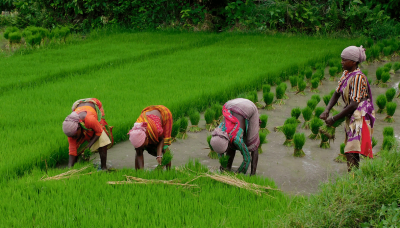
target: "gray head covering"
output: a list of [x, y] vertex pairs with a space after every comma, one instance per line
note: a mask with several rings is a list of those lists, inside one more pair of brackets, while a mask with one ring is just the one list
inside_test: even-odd
[[212, 136], [212, 137], [210, 141], [210, 144], [213, 150], [218, 153], [225, 153], [228, 147], [229, 142], [229, 138], [227, 133], [223, 131], [222, 130], [221, 128], [217, 128], [213, 131]]
[[354, 46], [349, 46], [342, 51], [341, 56], [344, 59], [352, 60], [356, 62], [360, 63], [366, 60], [366, 57], [365, 50], [363, 47], [363, 46], [358, 47]]
[[79, 124], [80, 117], [79, 117], [78, 113], [74, 112], [71, 113], [71, 114], [66, 117], [63, 123], [63, 131], [68, 137], [72, 137], [76, 134]]

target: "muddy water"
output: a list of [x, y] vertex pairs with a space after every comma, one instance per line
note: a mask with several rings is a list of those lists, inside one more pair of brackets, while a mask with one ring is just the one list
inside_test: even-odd
[[[303, 149], [306, 155], [304, 158], [297, 158], [293, 157], [293, 147], [286, 147], [282, 145], [285, 139], [283, 133], [273, 131], [273, 127], [282, 125], [286, 119], [290, 117], [291, 108], [298, 107], [303, 108], [314, 93], [311, 93], [307, 88], [305, 97], [288, 92], [289, 98], [284, 106], [276, 106], [274, 111], [259, 110], [260, 114], [267, 114], [269, 117], [267, 128], [272, 132], [267, 136], [268, 143], [262, 145], [263, 152], [259, 157], [257, 175], [261, 175], [273, 179], [279, 187], [284, 191], [291, 194], [308, 194], [316, 192], [320, 183], [325, 182], [347, 172], [347, 167], [345, 163], [338, 163], [333, 161], [339, 153], [340, 144], [344, 141], [344, 134], [342, 126], [337, 129], [336, 140], [331, 143], [331, 149], [323, 149], [319, 148], [320, 140], [307, 140]], [[202, 132], [196, 133], [188, 133], [188, 138], [185, 140], [179, 140], [171, 145], [171, 148], [174, 153], [173, 165], [178, 166], [185, 164], [191, 159], [197, 159], [203, 164], [212, 169], [217, 169], [219, 166], [219, 161], [208, 158], [209, 149], [206, 139], [210, 133], [204, 130]], [[128, 140], [118, 144], [108, 151], [108, 166], [116, 169], [127, 168], [134, 168], [135, 150]], [[385, 126], [393, 126], [396, 133], [396, 137], [399, 137], [400, 129], [399, 123], [390, 124], [383, 121], [385, 114], [378, 114], [373, 136], [378, 139], [378, 144], [374, 149], [375, 154], [381, 146], [382, 140], [382, 131]], [[325, 107], [322, 97], [337, 87], [337, 80], [333, 82], [324, 79], [323, 85], [319, 87], [321, 99], [318, 107]], [[149, 154], [145, 153], [144, 157], [145, 161], [145, 168], [151, 169], [157, 166], [156, 159]], [[375, 69], [385, 63], [374, 63], [369, 65], [363, 65], [361, 69], [367, 69], [371, 78], [375, 79]], [[374, 100], [380, 94], [384, 93], [388, 88], [379, 88], [373, 85], [372, 89]], [[400, 80], [400, 74], [392, 75], [390, 87], [397, 87]], [[242, 160], [242, 156], [238, 150], [234, 161], [233, 168], [238, 168]], [[302, 129], [300, 124], [297, 132], [303, 132], [308, 136], [312, 131]], [[396, 121], [400, 121], [400, 111], [397, 111], [394, 117]], [[340, 100], [341, 106], [334, 106], [338, 110], [342, 110], [344, 101]], [[203, 116], [202, 118], [199, 127], [205, 127], [205, 122]], [[94, 162], [99, 163], [98, 155], [96, 153]], [[262, 97], [261, 90], [258, 94], [261, 101]], [[327, 68], [325, 74], [328, 75]], [[395, 99], [396, 103], [400, 99]], [[303, 121], [302, 117], [299, 118]]]

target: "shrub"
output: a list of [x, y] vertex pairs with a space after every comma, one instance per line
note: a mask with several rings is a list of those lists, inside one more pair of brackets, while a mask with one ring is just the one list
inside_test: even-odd
[[319, 117], [325, 110], [325, 108], [321, 107], [317, 107], [314, 111], [314, 116], [319, 118]]
[[269, 132], [270, 131], [266, 128], [268, 121], [268, 115], [263, 114], [261, 115], [260, 116], [260, 122], [261, 120], [260, 128], [260, 132], [263, 132], [268, 134]]
[[400, 69], [400, 62], [395, 62], [393, 66], [393, 70], [396, 71]]
[[198, 124], [200, 120], [200, 113], [196, 110], [192, 110], [189, 115], [189, 120], [190, 118], [191, 125], [189, 129], [190, 132], [200, 132], [202, 129], [198, 127]]
[[297, 157], [302, 157], [306, 155], [302, 149], [305, 143], [306, 139], [304, 133], [296, 133], [294, 136], [294, 156]]
[[262, 148], [262, 144], [266, 144], [267, 142], [266, 138], [267, 134], [268, 133], [263, 132], [259, 132], [259, 136], [260, 142], [258, 149], [258, 153], [261, 154], [263, 153], [261, 146]]
[[303, 109], [302, 110], [302, 114], [305, 121], [302, 127], [302, 128], [307, 129], [311, 128], [310, 127], [310, 118], [311, 120], [313, 110], [309, 107], [308, 106]]
[[263, 95], [263, 99], [266, 104], [265, 109], [269, 110], [273, 110], [275, 109], [272, 104], [273, 103], [274, 95], [272, 92], [268, 92], [270, 93], [266, 93]]
[[314, 117], [310, 122], [310, 128], [312, 133], [308, 136], [308, 138], [313, 139], [320, 139], [320, 135], [319, 130], [320, 128], [324, 123], [325, 122], [317, 117]]
[[298, 86], [298, 90], [296, 94], [306, 95], [305, 94], [305, 92], [304, 91], [307, 85], [305, 81], [304, 80], [300, 80], [302, 81], [299, 81]]
[[263, 94], [269, 93], [271, 90], [271, 85], [267, 84], [265, 86], [264, 84], [262, 88], [263, 90]]
[[312, 73], [312, 71], [311, 67], [307, 67], [309, 68], [306, 68], [305, 73], [306, 79], [309, 80], [311, 79], [313, 71]]
[[385, 94], [386, 96], [387, 102], [392, 102], [392, 101], [396, 94], [396, 89], [392, 88], [391, 88], [387, 90]]
[[385, 56], [389, 56], [392, 52], [392, 47], [390, 46], [386, 47], [384, 47], [383, 50], [383, 52]]
[[209, 131], [211, 131], [215, 129], [214, 125], [213, 122], [214, 124], [215, 115], [215, 111], [210, 108], [209, 108], [205, 111], [204, 118], [205, 116], [206, 125], [206, 129]]
[[317, 79], [313, 79], [311, 82], [311, 91], [317, 93], [319, 92], [318, 87], [320, 81]]
[[394, 131], [393, 127], [387, 126], [389, 127], [384, 127], [383, 132], [383, 136], [386, 137], [384, 136], [389, 136], [394, 137]]
[[387, 115], [389, 115], [383, 120], [390, 123], [394, 122], [393, 116], [397, 107], [397, 103], [393, 102], [388, 102], [386, 106]]
[[292, 146], [293, 146], [293, 137], [296, 131], [297, 125], [298, 124], [284, 124], [282, 127], [282, 131], [284, 134], [286, 138], [285, 142], [282, 144], [289, 147]]
[[308, 107], [313, 111], [314, 111], [318, 103], [318, 101], [314, 99], [311, 99], [307, 101], [307, 107]]
[[[212, 136], [213, 135], [209, 135], [208, 137], [207, 135], [207, 142], [209, 146], [210, 150], [209, 154], [208, 155], [209, 158], [214, 159], [218, 159], [218, 155], [213, 149], [210, 143]], [[223, 167], [226, 168], [226, 164], [224, 167], [221, 162], [221, 158], [220, 157], [220, 162]], [[223, 157], [227, 157], [225, 156], [220, 156]], [[227, 163], [227, 160], [226, 161]]]
[[291, 90], [293, 91], [297, 91], [298, 81], [298, 77], [296, 76], [290, 76], [289, 78], [291, 86]]
[[295, 118], [298, 122], [301, 122], [297, 119], [300, 117], [301, 113], [301, 109], [298, 107], [294, 108], [291, 110], [291, 116]]
[[382, 113], [386, 110], [385, 109], [387, 101], [386, 96], [382, 94], [378, 95], [378, 96], [376, 100], [376, 103], [379, 109], [378, 109], [377, 113]]

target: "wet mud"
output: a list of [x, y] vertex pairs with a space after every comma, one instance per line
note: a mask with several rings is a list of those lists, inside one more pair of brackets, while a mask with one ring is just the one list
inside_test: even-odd
[[[347, 163], [338, 163], [334, 161], [340, 152], [340, 144], [344, 142], [345, 134], [342, 125], [336, 131], [336, 138], [329, 149], [323, 149], [319, 148], [320, 140], [307, 139], [303, 149], [306, 155], [301, 158], [293, 157], [294, 148], [284, 146], [285, 136], [280, 132], [274, 132], [274, 127], [283, 125], [284, 121], [290, 117], [291, 109], [297, 107], [304, 108], [312, 95], [317, 94], [321, 95], [321, 100], [317, 107], [325, 107], [322, 97], [336, 88], [339, 77], [334, 81], [329, 81], [328, 68], [325, 73], [327, 79], [319, 87], [319, 93], [312, 93], [307, 87], [305, 96], [297, 95], [290, 92], [290, 85], [288, 81], [288, 93], [289, 99], [285, 100], [286, 104], [279, 106], [274, 104], [275, 110], [269, 111], [262, 109], [258, 110], [260, 114], [267, 114], [269, 118], [267, 127], [271, 133], [267, 137], [268, 143], [262, 145], [263, 153], [259, 155], [257, 174], [274, 180], [278, 187], [289, 194], [296, 194], [307, 195], [317, 192], [319, 184], [326, 182], [347, 173]], [[173, 165], [178, 166], [186, 164], [190, 159], [197, 159], [211, 169], [218, 169], [220, 163], [215, 159], [211, 159], [207, 156], [209, 151], [206, 139], [210, 132], [204, 130], [198, 133], [188, 133], [188, 138], [173, 143], [170, 147], [174, 154]], [[115, 145], [108, 152], [108, 167], [119, 169], [125, 168], [134, 169], [135, 151], [129, 140]], [[387, 123], [383, 121], [387, 114], [376, 114], [376, 122], [373, 135], [378, 141], [373, 153], [379, 152], [383, 138], [382, 134], [384, 126], [394, 126], [395, 135], [399, 139], [400, 127], [400, 110], [394, 114], [395, 123]], [[379, 94], [384, 94], [389, 87], [397, 87], [400, 80], [400, 71], [392, 75], [388, 88], [380, 88], [375, 85], [371, 85], [374, 101]], [[369, 71], [368, 75], [374, 82], [376, 69], [387, 62], [378, 63], [364, 64], [360, 67]], [[156, 158], [144, 152], [145, 169], [154, 169], [157, 165]], [[238, 150], [233, 165], [234, 170], [238, 168], [242, 161], [242, 156]], [[302, 122], [296, 131], [304, 132], [307, 137], [312, 131], [301, 129], [303, 121], [302, 116], [299, 118]], [[205, 121], [203, 115], [198, 126], [205, 128]], [[92, 157], [95, 164], [100, 163], [99, 158], [97, 154]], [[343, 109], [343, 102], [340, 97], [340, 106], [334, 106], [338, 110]], [[258, 91], [259, 100], [262, 100], [262, 92]], [[394, 98], [395, 102], [399, 103], [400, 98]], [[399, 61], [399, 57], [391, 61]], [[272, 90], [274, 93], [275, 86]]]

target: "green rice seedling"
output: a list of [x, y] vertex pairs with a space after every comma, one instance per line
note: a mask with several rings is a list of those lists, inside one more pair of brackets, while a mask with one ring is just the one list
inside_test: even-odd
[[305, 72], [305, 76], [307, 80], [310, 80], [312, 76], [313, 72], [311, 68], [312, 67], [307, 67], [309, 68], [306, 68]]
[[392, 46], [393, 51], [395, 51], [399, 50], [400, 46], [400, 44], [397, 39], [393, 37], [390, 41], [389, 43], [391, 47]]
[[380, 96], [379, 94], [376, 100], [376, 103], [379, 109], [378, 109], [377, 113], [384, 113], [385, 111], [385, 109], [387, 102], [386, 96], [384, 94], [380, 94]]
[[272, 92], [268, 92], [268, 93], [263, 94], [263, 99], [265, 103], [266, 104], [264, 108], [267, 110], [274, 110], [275, 108], [274, 109], [273, 104], [274, 94]]
[[372, 148], [373, 148], [377, 145], [378, 141], [375, 137], [372, 137]]
[[380, 47], [378, 45], [374, 45], [369, 49], [371, 50], [370, 55], [371, 59], [378, 59], [381, 51]]
[[340, 152], [338, 156], [339, 157], [337, 157], [333, 160], [339, 163], [347, 163], [347, 160], [344, 152], [345, 144], [346, 143], [342, 143], [340, 146]]
[[302, 149], [305, 143], [306, 139], [304, 133], [296, 133], [294, 136], [293, 141], [294, 139], [294, 157], [304, 157], [305, 155], [304, 151]]
[[384, 71], [386, 72], [390, 72], [390, 71], [392, 68], [392, 63], [389, 62], [389, 63], [384, 64]]
[[319, 118], [319, 117], [325, 110], [325, 108], [321, 107], [317, 107], [314, 111], [314, 116], [318, 118]]
[[386, 136], [390, 136], [394, 137], [394, 131], [393, 127], [387, 126], [389, 127], [384, 127], [383, 131], [383, 135], [384, 137]]
[[178, 135], [176, 137], [179, 139], [186, 139], [187, 137], [187, 131], [188, 123], [188, 119], [184, 117], [183, 117], [179, 119], [180, 123], [180, 126]]
[[93, 153], [89, 148], [87, 149], [82, 153], [82, 157], [85, 161], [89, 161], [91, 156]]
[[261, 113], [260, 117], [259, 117], [261, 122], [260, 127], [260, 132], [262, 132], [268, 134], [271, 132], [266, 128], [268, 120], [268, 115], [262, 114]]
[[254, 103], [257, 103], [258, 101], [258, 96], [257, 91], [252, 91], [248, 93], [246, 97], [248, 99]]
[[386, 47], [384, 47], [383, 49], [383, 53], [386, 57], [387, 56], [391, 55], [392, 51], [392, 47], [390, 46]]
[[214, 124], [216, 128], [220, 123], [220, 122], [223, 118], [223, 116], [222, 112], [223, 106], [218, 103], [216, 103], [212, 106], [212, 110], [213, 110], [215, 114], [214, 119]]
[[318, 79], [314, 79], [312, 80], [311, 81], [311, 89], [310, 91], [315, 93], [319, 93], [318, 87], [320, 82]]
[[209, 135], [207, 138], [207, 142], [209, 146], [210, 150], [209, 154], [208, 155], [209, 158], [214, 159], [218, 159], [218, 155], [213, 149], [210, 143], [212, 136], [213, 135]]
[[164, 167], [170, 163], [171, 163], [171, 162], [173, 158], [173, 154], [169, 148], [168, 148], [163, 155], [161, 162], [161, 164], [156, 167], [155, 170], [163, 170]]
[[268, 133], [259, 132], [259, 136], [260, 142], [258, 149], [258, 153], [261, 154], [263, 153], [262, 148], [262, 144], [266, 144], [267, 142], [266, 138], [267, 134]]
[[317, 101], [317, 105], [321, 100], [321, 99], [320, 95], [316, 94], [314, 95], [313, 96], [312, 94], [311, 99], [315, 99]]
[[333, 58], [331, 59], [329, 59], [328, 64], [329, 67], [333, 67], [336, 66], [337, 62], [337, 60]]
[[199, 132], [203, 129], [199, 127], [198, 126], [200, 119], [200, 113], [196, 110], [194, 110], [190, 112], [189, 116], [191, 124], [191, 126], [189, 128], [189, 132]]
[[299, 124], [299, 123], [295, 117], [291, 117], [287, 119], [286, 119], [284, 123], [284, 125], [280, 126], [274, 127], [274, 131], [277, 132], [283, 131], [282, 130], [283, 126], [287, 124]]
[[396, 94], [396, 89], [392, 88], [391, 88], [387, 90], [385, 94], [387, 101], [388, 102], [392, 102], [392, 101]]
[[390, 74], [389, 72], [385, 72], [382, 74], [382, 78], [381, 82], [382, 81], [379, 85], [381, 87], [388, 87], [387, 82], [389, 82], [390, 78]]
[[290, 76], [289, 79], [291, 86], [291, 90], [289, 91], [294, 92], [298, 91], [298, 76]]
[[367, 39], [365, 43], [365, 47], [369, 48], [373, 46], [374, 44], [374, 40], [371, 38], [367, 38]]
[[338, 69], [337, 74], [342, 74], [343, 70], [341, 63], [341, 61], [338, 61], [336, 66]]
[[309, 107], [308, 106], [303, 109], [302, 108], [302, 113], [304, 120], [304, 122], [302, 128], [306, 129], [310, 129], [310, 120], [312, 117], [313, 110]]
[[206, 129], [211, 132], [212, 131], [215, 129], [214, 123], [215, 115], [215, 111], [213, 109], [209, 108], [205, 111], [204, 117], [206, 122]]
[[332, 97], [332, 95], [324, 95], [326, 96], [322, 96], [324, 97], [322, 98], [326, 106], [328, 106], [329, 103]]
[[306, 96], [305, 91], [307, 84], [304, 80], [300, 80], [298, 83], [298, 90], [296, 94], [299, 94], [304, 96], [305, 94]]
[[379, 85], [381, 83], [382, 77], [383, 72], [384, 74], [384, 69], [383, 67], [379, 67], [378, 69], [377, 67], [376, 74], [376, 80], [374, 84], [377, 85]]
[[391, 123], [395, 122], [393, 118], [393, 116], [395, 112], [397, 107], [397, 103], [393, 102], [388, 102], [386, 106], [386, 109], [387, 115], [384, 120], [386, 122]]
[[321, 139], [320, 148], [327, 149], [331, 148], [330, 147], [330, 144], [329, 139], [326, 135], [322, 134], [321, 135]]
[[365, 70], [362, 70], [362, 72], [367, 78], [368, 76], [369, 71], [367, 69], [363, 69]]
[[291, 117], [295, 118], [298, 122], [298, 123], [302, 122], [299, 120], [299, 118], [301, 114], [301, 109], [298, 107], [294, 108], [291, 110]]
[[314, 117], [310, 122], [310, 124], [311, 134], [307, 137], [314, 140], [320, 139], [321, 136], [320, 135], [319, 130], [322, 125], [323, 127], [324, 121], [318, 118], [319, 117]]
[[395, 62], [393, 65], [393, 71], [395, 72], [399, 70], [400, 68], [400, 62]]
[[297, 125], [298, 124], [284, 124], [282, 128], [282, 132], [283, 132], [286, 138], [285, 142], [282, 144], [289, 147], [293, 146], [293, 137], [296, 131]]
[[281, 84], [282, 82], [280, 77], [275, 77], [274, 80], [274, 84], [277, 86]]
[[178, 119], [178, 120], [174, 122], [172, 126], [171, 133], [172, 142], [175, 142], [177, 137], [179, 133], [180, 127], [180, 119]]
[[386, 136], [383, 138], [383, 142], [382, 145], [381, 150], [385, 150], [389, 151], [395, 147], [396, 143], [396, 138], [392, 136]]
[[229, 156], [227, 155], [223, 155], [219, 157], [219, 162], [222, 168], [223, 167], [225, 169], [227, 168], [228, 160], [229, 160]]
[[338, 70], [338, 68], [336, 67], [331, 67], [329, 69], [329, 73], [330, 77], [329, 79], [330, 81], [334, 81], [335, 80], [335, 76]]
[[314, 111], [319, 102], [317, 101], [319, 100], [313, 99], [311, 97], [311, 99], [307, 101], [307, 107], [308, 107], [313, 111]]
[[283, 86], [281, 86], [282, 84], [278, 86], [276, 88], [276, 99], [274, 103], [278, 105], [283, 105], [286, 103], [282, 100], [284, 99], [285, 91], [285, 87]]
[[265, 84], [264, 86], [263, 84], [262, 91], [263, 89], [263, 94], [269, 93], [271, 90], [271, 85], [267, 84]]
[[289, 99], [288, 95], [286, 94], [287, 88], [288, 87], [286, 83], [284, 82], [283, 82], [278, 85], [284, 88], [284, 92], [283, 99]]
[[[322, 139], [322, 135], [324, 135], [330, 140], [334, 140], [335, 138], [335, 134], [336, 128], [342, 124], [345, 120], [344, 116], [343, 118], [336, 120], [335, 121], [331, 126], [324, 125], [324, 126], [320, 128], [321, 137]], [[339, 114], [339, 113], [340, 112], [336, 111], [332, 113], [332, 116]]]
[[322, 80], [326, 78], [325, 77], [324, 68], [320, 68], [322, 69], [317, 69], [315, 73], [315, 74], [319, 76], [320, 84], [322, 84]]

